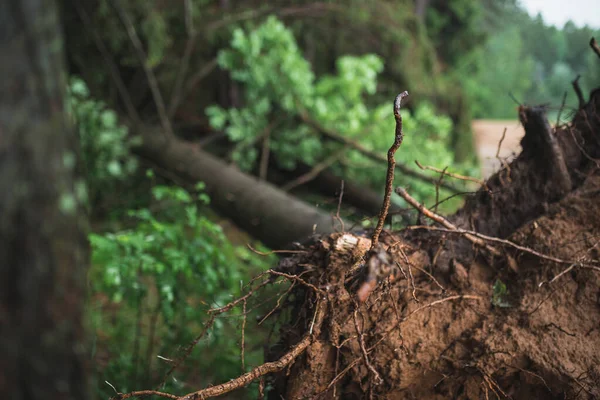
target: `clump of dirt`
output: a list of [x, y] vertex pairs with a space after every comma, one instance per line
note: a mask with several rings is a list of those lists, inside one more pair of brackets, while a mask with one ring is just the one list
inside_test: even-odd
[[[370, 239], [345, 232], [314, 240], [302, 253], [281, 261], [279, 271], [301, 277], [291, 303], [289, 320], [281, 330], [281, 340], [267, 357], [277, 360], [308, 333], [314, 340], [292, 366], [275, 377], [269, 397], [275, 399], [335, 398], [346, 399], [378, 398], [393, 399], [476, 399], [499, 398], [528, 399], [600, 398], [600, 264], [600, 160], [599, 92], [594, 92], [588, 105], [578, 112], [572, 123], [552, 132], [540, 108], [522, 108], [520, 117], [526, 129], [522, 155], [490, 179], [487, 186], [450, 220], [460, 228], [483, 232], [499, 239], [488, 243], [496, 249], [494, 253], [467, 240], [462, 233], [412, 229], [382, 235], [379, 248], [369, 252]], [[356, 294], [367, 284], [372, 285], [364, 302]], [[369, 280], [375, 268], [378, 272], [376, 281]]]

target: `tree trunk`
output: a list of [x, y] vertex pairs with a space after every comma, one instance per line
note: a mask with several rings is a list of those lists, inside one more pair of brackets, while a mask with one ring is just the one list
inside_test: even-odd
[[334, 231], [334, 221], [332, 216], [313, 207], [289, 195], [270, 184], [252, 177], [227, 164], [208, 153], [198, 149], [176, 138], [167, 138], [158, 131], [144, 133], [144, 143], [137, 151], [143, 156], [148, 158], [162, 168], [194, 182], [204, 181], [213, 206], [220, 214], [231, 219], [239, 226], [272, 248], [281, 249], [296, 241], [304, 241], [313, 233], [329, 233]]
[[84, 336], [82, 318], [85, 289], [85, 278], [88, 254], [83, 221], [74, 188], [75, 184], [76, 138], [70, 129], [64, 107], [66, 86], [62, 35], [55, 2], [39, 0], [5, 0], [0, 3], [0, 126], [0, 352], [0, 398], [13, 400], [46, 399], [87, 399], [86, 370], [84, 366]]

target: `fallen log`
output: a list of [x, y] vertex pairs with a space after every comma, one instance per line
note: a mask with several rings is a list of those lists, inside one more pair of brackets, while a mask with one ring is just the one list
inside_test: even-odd
[[174, 137], [169, 137], [161, 134], [154, 129], [149, 128], [143, 132], [143, 144], [134, 151], [162, 168], [192, 182], [204, 182], [212, 204], [219, 213], [229, 218], [240, 227], [270, 247], [277, 249], [283, 248], [296, 241], [303, 241], [313, 234], [317, 233], [322, 234], [334, 232], [334, 221], [332, 216], [315, 208], [280, 190], [276, 187], [242, 172], [233, 165], [229, 165], [212, 155]]

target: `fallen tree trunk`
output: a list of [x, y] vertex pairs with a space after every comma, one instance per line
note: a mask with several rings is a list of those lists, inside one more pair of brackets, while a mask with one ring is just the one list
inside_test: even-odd
[[330, 233], [334, 231], [334, 219], [329, 215], [291, 196], [272, 185], [241, 172], [235, 166], [229, 165], [208, 153], [195, 148], [183, 141], [173, 137], [168, 137], [156, 131], [146, 131], [143, 136], [143, 145], [135, 151], [162, 168], [192, 182], [204, 182], [213, 206], [220, 214], [231, 219], [240, 227], [269, 246], [276, 249], [284, 248], [295, 241], [303, 241], [314, 233]]

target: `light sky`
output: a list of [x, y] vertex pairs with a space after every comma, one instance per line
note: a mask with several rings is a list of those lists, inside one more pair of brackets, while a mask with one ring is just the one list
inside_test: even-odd
[[519, 0], [522, 6], [530, 15], [534, 16], [541, 12], [543, 18], [546, 23], [556, 26], [560, 28], [570, 19], [579, 27], [586, 25], [596, 29], [600, 29], [600, 0]]

